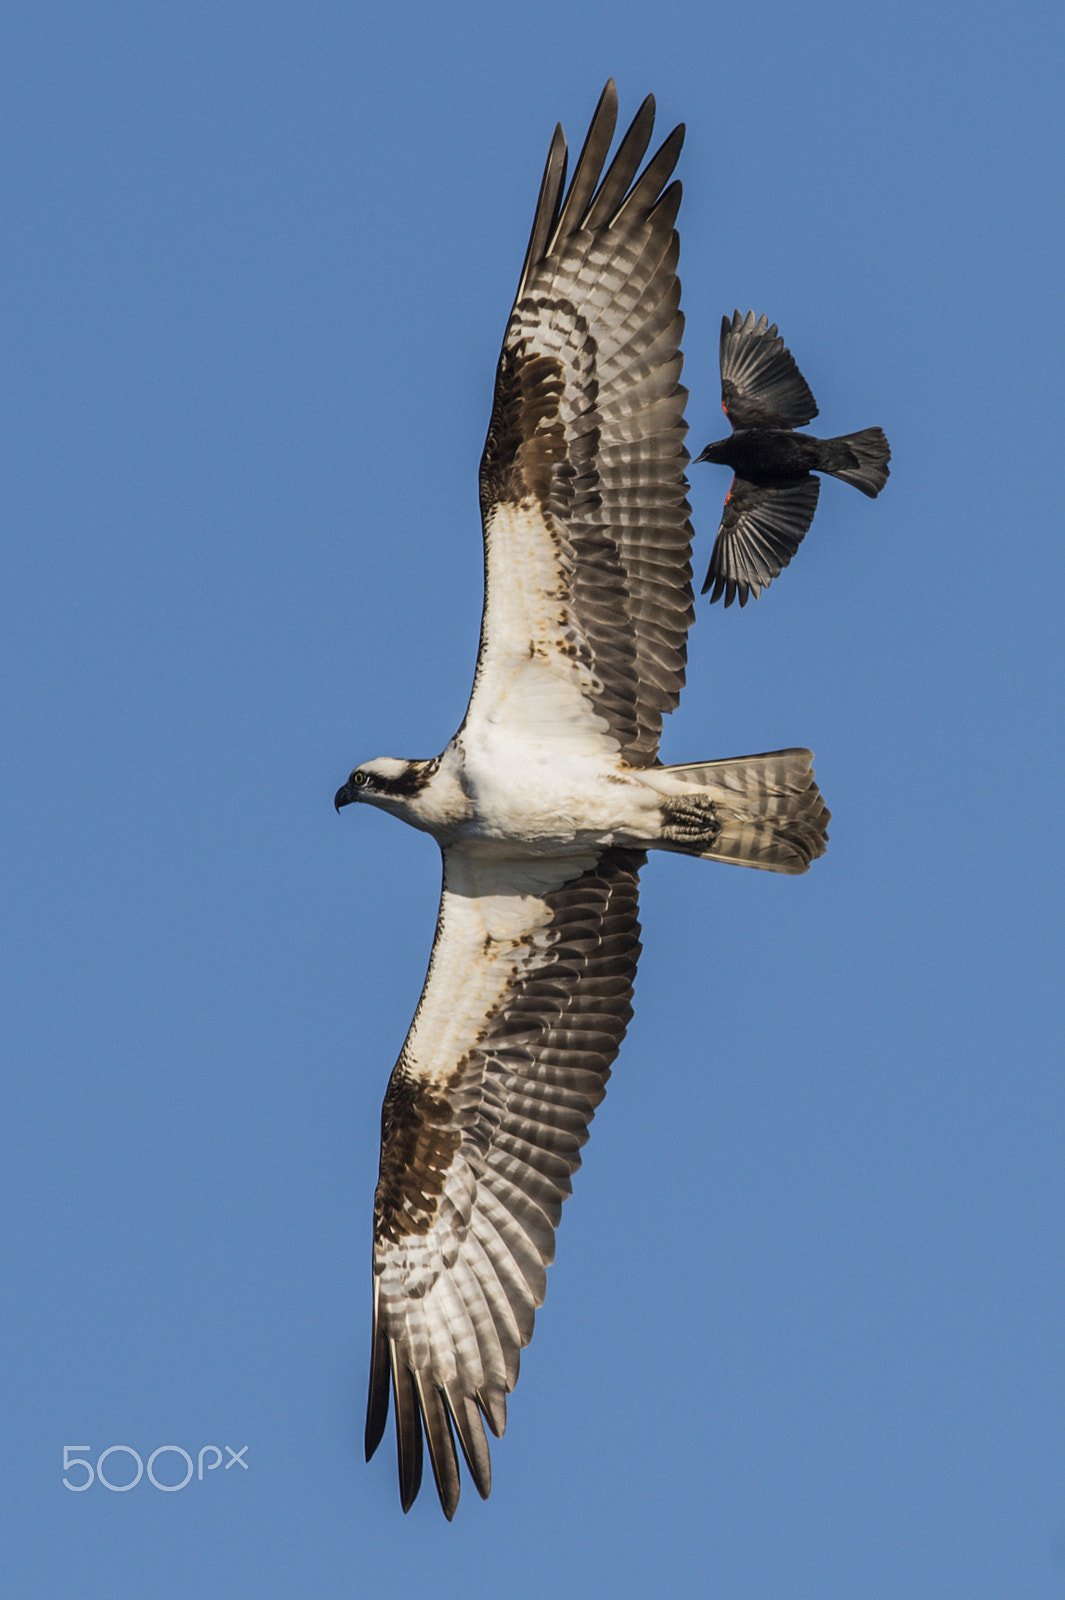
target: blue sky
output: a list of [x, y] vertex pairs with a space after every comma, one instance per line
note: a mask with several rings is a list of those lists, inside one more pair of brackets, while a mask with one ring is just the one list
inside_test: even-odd
[[[1065, 1274], [1062, 1267], [1061, 602], [1063, 18], [1049, 6], [664, 3], [407, 6], [179, 4], [15, 4], [0, 25], [3, 153], [3, 755], [6, 1350], [4, 1564], [12, 1594], [370, 1594], [645, 1595], [675, 1584], [718, 1600], [1056, 1597], [1065, 1587]], [[332, 813], [332, 793], [357, 759], [441, 749], [466, 707], [481, 601], [476, 475], [498, 352], [554, 122], [578, 145], [607, 75], [615, 75], [625, 121], [653, 90], [662, 134], [687, 121], [680, 228], [692, 448], [717, 434], [720, 314], [751, 306], [779, 323], [834, 433], [879, 422], [893, 444], [892, 479], [876, 504], [831, 481], [794, 566], [746, 612], [699, 605], [687, 691], [663, 744], [671, 761], [809, 744], [834, 818], [829, 855], [797, 881], [656, 858], [645, 871], [637, 1012], [579, 1174], [485, 1505], [468, 1484], [451, 1527], [428, 1492], [402, 1517], [390, 1436], [369, 1468], [360, 1459], [369, 1329], [369, 1233], [381, 1096], [424, 978], [440, 879], [435, 845], [378, 814]], [[177, 1492], [63, 1488], [63, 1446], [248, 1450]], [[696, 468], [691, 494], [700, 580], [728, 479], [723, 469]], [[103, 1471], [127, 1482], [133, 1457], [119, 1451]]]

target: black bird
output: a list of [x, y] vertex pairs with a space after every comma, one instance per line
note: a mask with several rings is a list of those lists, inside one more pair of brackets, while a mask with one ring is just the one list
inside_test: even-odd
[[702, 593], [713, 587], [712, 603], [724, 593], [726, 608], [737, 596], [742, 608], [752, 592], [756, 598], [791, 560], [813, 519], [821, 486], [813, 471], [827, 472], [876, 498], [889, 476], [890, 447], [882, 429], [875, 427], [826, 441], [792, 430], [818, 416], [817, 404], [775, 325], [749, 311], [744, 319], [738, 309], [731, 320], [723, 316], [720, 345], [722, 406], [734, 431], [729, 438], [708, 445], [696, 459], [730, 466], [734, 473]]

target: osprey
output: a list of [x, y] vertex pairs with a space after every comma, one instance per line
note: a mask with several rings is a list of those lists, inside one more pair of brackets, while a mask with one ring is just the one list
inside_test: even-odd
[[462, 726], [440, 756], [427, 760], [372, 759], [353, 769], [334, 804], [369, 803], [434, 836], [443, 850], [443, 888], [425, 990], [386, 1091], [374, 1218], [372, 1351], [366, 1431], [367, 1459], [379, 1444], [393, 1398], [402, 1507], [407, 1511], [420, 1488], [424, 1437], [444, 1514], [452, 1518], [461, 1492], [457, 1445], [483, 1498], [492, 1478], [484, 1422], [498, 1438], [544, 1288], [560, 1212], [627, 1024], [639, 951], [638, 880], [649, 848], [797, 874], [824, 852], [828, 817], [805, 749], [668, 767], [656, 759], [663, 717], [680, 699], [692, 602], [676, 230], [681, 185], [670, 181], [684, 138], [679, 126], [641, 170], [654, 124], [654, 99], [646, 99], [604, 174], [618, 110], [613, 81], [604, 90], [567, 191], [565, 136], [556, 127], [498, 369], [479, 482], [486, 568], [484, 608], [474, 686]]
[[736, 310], [731, 321], [723, 316], [720, 340], [722, 407], [733, 430], [729, 438], [708, 444], [695, 461], [729, 465], [734, 472], [702, 592], [712, 589], [711, 603], [725, 595], [726, 609], [738, 596], [741, 608], [788, 565], [812, 522], [821, 486], [813, 471], [823, 471], [854, 486], [874, 499], [889, 477], [890, 448], [879, 426], [827, 440], [792, 431], [818, 416], [817, 403], [775, 325], [749, 311], [745, 318]]

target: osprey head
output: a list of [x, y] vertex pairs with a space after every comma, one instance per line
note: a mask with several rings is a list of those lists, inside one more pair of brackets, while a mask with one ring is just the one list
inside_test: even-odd
[[343, 806], [359, 800], [386, 806], [390, 800], [402, 801], [414, 797], [424, 785], [429, 775], [426, 769], [435, 767], [436, 763], [385, 757], [368, 761], [353, 769], [346, 783], [336, 792], [334, 803], [337, 812]]

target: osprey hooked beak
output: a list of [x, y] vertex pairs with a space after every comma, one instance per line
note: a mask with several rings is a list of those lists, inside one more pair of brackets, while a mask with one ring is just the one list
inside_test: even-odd
[[354, 802], [358, 797], [358, 791], [350, 779], [339, 788], [334, 799], [335, 810], [339, 813], [341, 807]]

